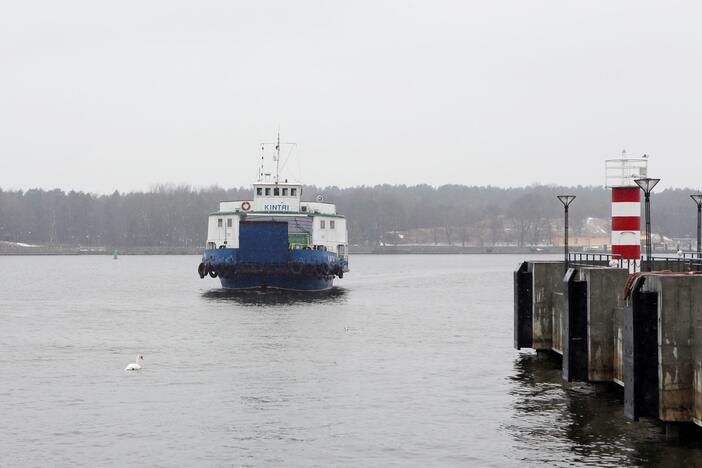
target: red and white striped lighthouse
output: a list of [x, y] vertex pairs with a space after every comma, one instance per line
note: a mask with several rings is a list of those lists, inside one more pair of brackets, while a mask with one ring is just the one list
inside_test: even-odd
[[629, 259], [638, 260], [641, 256], [640, 214], [641, 210], [640, 197], [640, 189], [634, 180], [647, 176], [647, 159], [624, 159], [624, 151], [621, 159], [606, 160], [606, 186], [612, 189], [611, 229], [611, 251], [612, 255], [625, 260]]
[[611, 251], [612, 255], [619, 256], [623, 259], [639, 259], [641, 251], [640, 220], [640, 190], [638, 186], [635, 187], [612, 187], [612, 194], [611, 237]]

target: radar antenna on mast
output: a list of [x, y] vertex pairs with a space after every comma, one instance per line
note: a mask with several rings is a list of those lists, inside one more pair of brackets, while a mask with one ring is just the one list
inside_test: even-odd
[[295, 147], [297, 143], [287, 142], [280, 142], [280, 133], [278, 130], [276, 142], [265, 142], [261, 143], [261, 156], [259, 174], [259, 182], [264, 182], [267, 175], [269, 177], [271, 176], [270, 172], [264, 172], [265, 160], [265, 147], [274, 145], [275, 152], [272, 159], [276, 162], [274, 178], [273, 180], [276, 184], [280, 182], [280, 167], [281, 145], [291, 145], [291, 147]]

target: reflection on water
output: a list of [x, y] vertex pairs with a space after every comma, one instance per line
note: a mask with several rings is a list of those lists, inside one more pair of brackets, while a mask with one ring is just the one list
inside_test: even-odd
[[338, 302], [344, 302], [347, 290], [340, 287], [334, 287], [325, 291], [314, 291], [306, 292], [275, 290], [235, 290], [222, 288], [209, 290], [202, 293], [202, 297], [210, 301], [221, 302], [233, 302], [241, 305], [250, 306], [267, 306], [284, 305], [307, 304], [318, 304]]
[[625, 418], [623, 412], [623, 390], [615, 384], [566, 383], [561, 378], [561, 363], [553, 359], [539, 359], [534, 354], [520, 354], [514, 363], [514, 373], [510, 378], [511, 385], [510, 394], [516, 397], [514, 404], [515, 416], [506, 429], [526, 455], [527, 464], [554, 464], [558, 454], [568, 454], [556, 466], [568, 465], [617, 467], [622, 466], [649, 466], [665, 468], [700, 466], [702, 454], [701, 431], [694, 427], [688, 428], [692, 436], [680, 442], [666, 442], [663, 424], [653, 420], [644, 420], [634, 423]]

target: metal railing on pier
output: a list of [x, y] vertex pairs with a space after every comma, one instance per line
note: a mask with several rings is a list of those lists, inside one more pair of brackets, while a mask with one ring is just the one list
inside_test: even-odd
[[[575, 266], [604, 267], [609, 267], [624, 268], [633, 273], [640, 271], [647, 261], [645, 255], [640, 259], [624, 259], [619, 255], [600, 253], [569, 253], [569, 265]], [[697, 253], [685, 253], [675, 256], [652, 256], [653, 266], [653, 271], [664, 270], [668, 270], [676, 272], [702, 271], [702, 258], [697, 258]]]
[[625, 268], [633, 272], [639, 271], [640, 263], [638, 260], [630, 259], [623, 259], [620, 255], [616, 255], [605, 253], [569, 253], [569, 264], [575, 266], [585, 266], [594, 267], [592, 266], [608, 267]]
[[702, 258], [696, 258], [696, 256], [687, 255], [683, 254], [678, 256], [659, 256], [653, 255], [651, 258], [653, 262], [653, 270], [668, 270], [676, 272], [687, 272], [702, 271]]

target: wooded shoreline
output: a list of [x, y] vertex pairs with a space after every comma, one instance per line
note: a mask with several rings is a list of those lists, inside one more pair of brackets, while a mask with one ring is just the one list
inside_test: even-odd
[[[512, 246], [486, 247], [470, 247], [433, 245], [421, 246], [398, 246], [350, 247], [350, 255], [424, 255], [481, 254], [562, 254], [562, 247], [548, 247], [528, 248]], [[118, 255], [201, 255], [205, 247], [128, 247], [115, 249], [105, 248], [61, 247], [39, 246], [35, 247], [25, 247], [12, 249], [0, 248], [0, 256], [31, 256], [54, 255], [113, 255], [116, 251]]]

